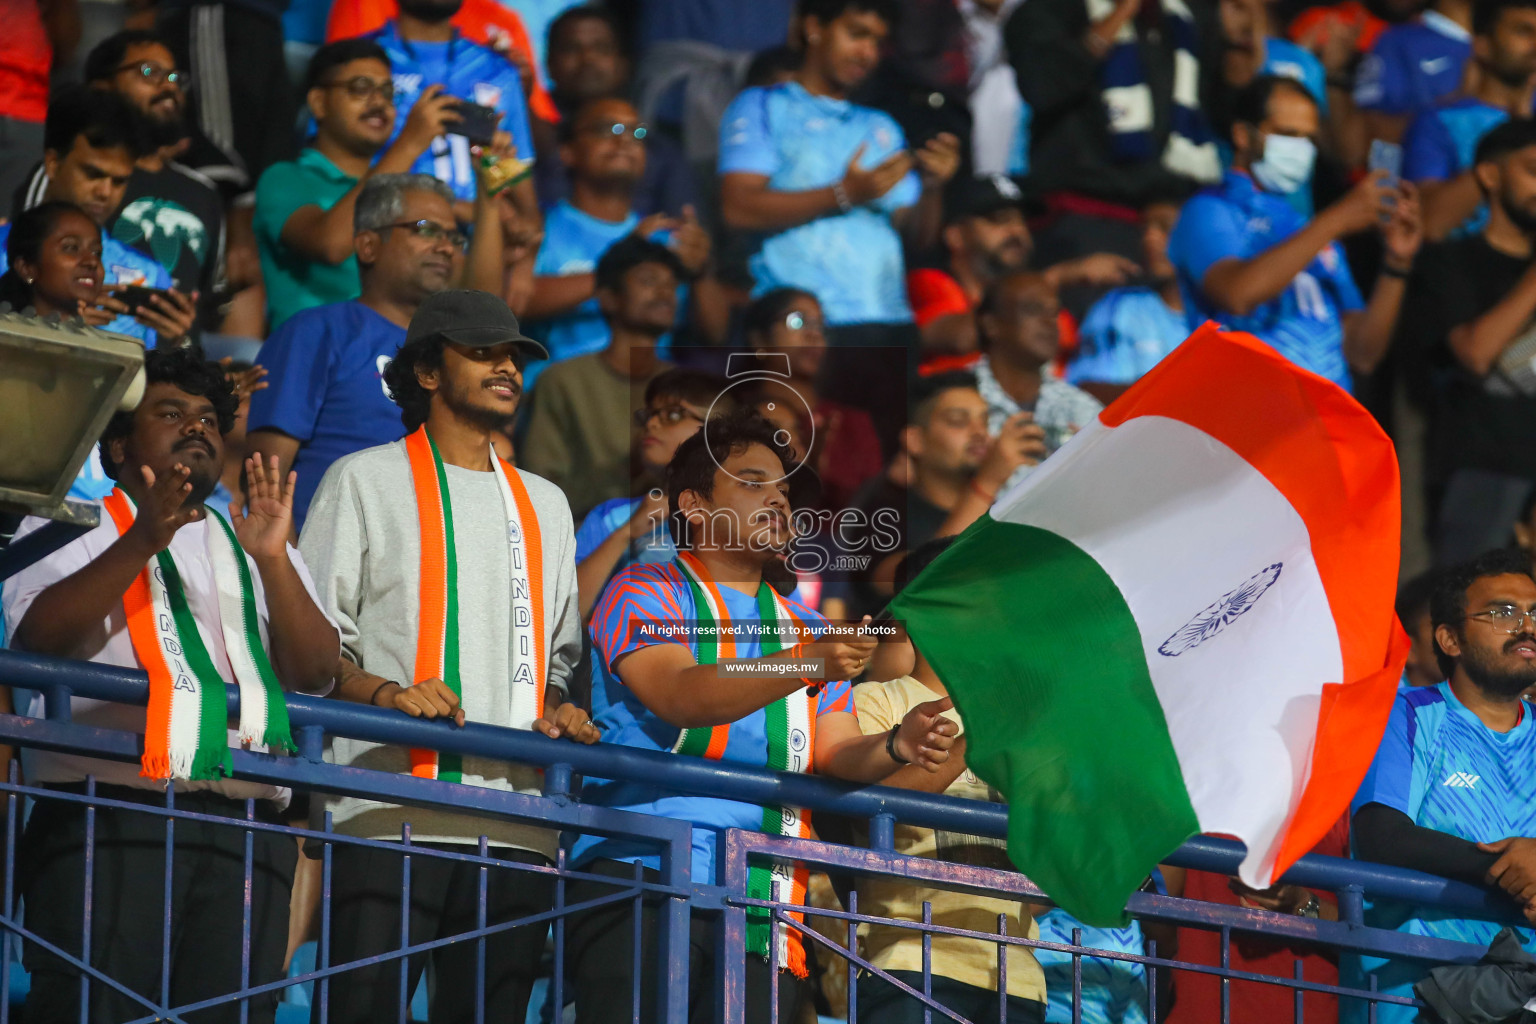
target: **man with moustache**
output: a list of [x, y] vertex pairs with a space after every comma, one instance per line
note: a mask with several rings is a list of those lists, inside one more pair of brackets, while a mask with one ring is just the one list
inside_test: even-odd
[[1489, 218], [1481, 233], [1428, 248], [1417, 262], [1404, 305], [1400, 346], [1425, 377], [1437, 378], [1428, 430], [1429, 474], [1438, 506], [1433, 533], [1435, 560], [1439, 566], [1456, 562], [1503, 543], [1536, 480], [1536, 388], [1530, 381], [1527, 327], [1536, 307], [1536, 122], [1516, 118], [1496, 127], [1478, 142], [1473, 170], [1488, 206]]
[[[141, 707], [74, 697], [69, 711], [77, 724], [144, 733], [143, 766], [67, 753], [26, 751], [27, 781], [62, 793], [83, 794], [94, 777], [96, 795], [114, 807], [40, 799], [32, 813], [19, 851], [28, 925], [37, 937], [149, 1000], [159, 1000], [163, 976], [169, 979], [169, 1006], [185, 1005], [278, 980], [286, 946], [295, 846], [285, 834], [241, 829], [250, 800], [256, 821], [278, 825], [291, 793], [285, 788], [228, 778], [228, 749], [249, 740], [257, 751], [292, 744], [281, 695], [250, 675], [271, 672], [284, 689], [321, 694], [330, 688], [340, 650], [336, 626], [320, 609], [304, 562], [289, 544], [293, 482], [256, 451], [245, 462], [248, 485], [243, 509], [205, 506], [218, 479], [238, 403], [220, 369], [188, 349], [154, 349], [145, 358], [146, 390], [137, 410], [115, 414], [100, 442], [101, 458], [118, 487], [103, 503], [100, 526], [5, 581], [4, 623], [16, 649], [149, 673], [149, 703], [176, 713], [183, 700], [223, 702], [226, 682], [241, 686], [240, 732], [219, 730], [194, 742], [168, 731]], [[33, 982], [27, 1012], [40, 1020], [122, 1021], [143, 1015], [145, 1004], [98, 982], [90, 985], [89, 1008], [82, 1008], [82, 972], [53, 951], [29, 942], [23, 954]], [[163, 808], [169, 778], [178, 810], [210, 817], [176, 822], [173, 872], [167, 876], [166, 819], [134, 805]], [[240, 1004], [232, 1003], [188, 1016], [190, 1020], [230, 1023], [242, 1019]], [[250, 1000], [250, 1021], [273, 1021], [276, 994]], [[162, 927], [169, 936], [171, 964], [161, 963]], [[243, 652], [244, 637], [260, 635], [262, 643]], [[28, 519], [18, 537], [45, 524]], [[231, 621], [231, 602], [247, 614]], [[42, 699], [28, 713], [43, 716]]]
[[329, 466], [342, 456], [401, 437], [399, 414], [383, 381], [384, 370], [405, 340], [407, 327], [426, 298], [450, 287], [491, 248], [490, 256], [499, 260], [501, 232], [493, 229], [477, 231], [475, 244], [466, 260], [466, 240], [454, 220], [451, 191], [436, 178], [417, 174], [376, 174], [365, 181], [356, 200], [354, 245], [361, 274], [361, 295], [355, 300], [307, 309], [289, 318], [264, 344], [256, 361], [270, 371], [269, 387], [253, 395], [249, 423], [251, 445], [278, 457], [282, 468], [298, 468], [300, 481], [295, 503], [296, 521], [302, 526], [310, 499]]
[[389, 57], [377, 43], [364, 37], [333, 42], [319, 49], [310, 61], [306, 82], [306, 100], [316, 134], [295, 160], [274, 164], [262, 176], [257, 188], [254, 228], [260, 252], [271, 330], [276, 330], [290, 317], [303, 309], [357, 298], [361, 285], [354, 249], [354, 210], [364, 182], [374, 175], [407, 173], [438, 136], [459, 120], [454, 99], [437, 86], [422, 91], [394, 142], [385, 147], [396, 121], [395, 89]]
[[[350, 455], [332, 466], [316, 495], [300, 543], [313, 561], [318, 590], [343, 631], [338, 697], [419, 717], [472, 721], [592, 744], [600, 736], [585, 712], [565, 698], [581, 649], [572, 518], [557, 487], [498, 458], [492, 436], [514, 415], [521, 392], [521, 366], [544, 354], [501, 300], [485, 292], [449, 290], [426, 299], [411, 320], [405, 343], [384, 374], [406, 439]], [[404, 823], [411, 823], [409, 942], [416, 945], [476, 929], [478, 911], [490, 926], [550, 911], [555, 879], [515, 867], [549, 867], [559, 844], [557, 832], [485, 817], [346, 797], [326, 799], [337, 833], [399, 843]], [[433, 1022], [523, 1021], [547, 931], [543, 920], [485, 938], [483, 1006], [476, 1007], [477, 973], [473, 945], [454, 945], [432, 952], [429, 1017]], [[393, 849], [335, 846], [330, 963], [340, 965], [396, 950], [400, 941], [402, 853]], [[536, 769], [482, 758], [335, 737], [326, 754], [330, 762], [528, 794], [541, 792]], [[403, 988], [397, 962], [374, 963], [330, 979], [328, 1020], [341, 1024], [368, 1024], [393, 1018], [416, 986], [428, 956], [412, 956]], [[429, 856], [432, 850], [472, 853], [484, 836], [493, 857], [514, 866], [481, 872], [479, 865]]]
[[[1399, 692], [1377, 756], [1352, 804], [1352, 845], [1358, 858], [1501, 888], [1530, 922], [1536, 922], [1536, 837], [1536, 721], [1521, 694], [1536, 682], [1536, 588], [1525, 553], [1503, 548], [1447, 569], [1438, 579], [1430, 604], [1437, 658], [1446, 681]], [[1445, 912], [1379, 900], [1367, 909], [1367, 925], [1485, 946], [1500, 932], [1501, 924], [1448, 917]], [[1421, 961], [1348, 956], [1341, 964], [1341, 984], [1366, 989], [1372, 976], [1383, 994], [1413, 996], [1412, 984], [1426, 976], [1429, 965]], [[1403, 1024], [1416, 1018], [1416, 1006], [1378, 1003], [1375, 1019], [1383, 1024]], [[1341, 1021], [1365, 1021], [1368, 1007], [1364, 1001], [1341, 999]], [[1527, 951], [1536, 951], [1536, 931], [1518, 927], [1515, 934]]]

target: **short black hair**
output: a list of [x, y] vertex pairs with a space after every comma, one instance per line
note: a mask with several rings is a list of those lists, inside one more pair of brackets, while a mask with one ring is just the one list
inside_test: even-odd
[[51, 235], [61, 217], [72, 212], [91, 220], [76, 204], [63, 201], [48, 201], [23, 211], [14, 218], [5, 242], [5, 252], [8, 269], [0, 279], [0, 302], [8, 303], [14, 310], [22, 310], [34, 304], [33, 287], [23, 280], [17, 266], [21, 259], [34, 264], [39, 260], [44, 241]]
[[730, 381], [724, 377], [714, 373], [682, 367], [675, 367], [652, 378], [645, 388], [644, 401], [647, 408], [662, 398], [679, 399], [708, 410], [713, 405], [717, 416], [733, 411], [736, 406], [734, 399], [729, 395], [722, 397], [730, 385]]
[[407, 434], [412, 433], [426, 422], [430, 410], [431, 392], [421, 386], [417, 378], [417, 369], [435, 370], [443, 367], [444, 342], [440, 334], [404, 342], [384, 370], [382, 376], [388, 394], [401, 410], [401, 419]]
[[1434, 570], [1427, 570], [1404, 581], [1399, 588], [1394, 603], [1394, 609], [1406, 629], [1412, 620], [1423, 614], [1428, 613], [1432, 597], [1440, 574]]
[[[144, 365], [146, 387], [159, 383], [168, 383], [191, 395], [207, 397], [213, 404], [221, 436], [228, 434], [234, 425], [239, 402], [221, 367], [206, 360], [200, 350], [193, 348], [157, 348], [146, 351]], [[104, 471], [109, 478], [117, 481], [117, 468], [110, 458], [110, 442], [132, 435], [136, 411], [117, 412], [108, 423], [99, 441], [100, 460]]]
[[1536, 120], [1520, 117], [1505, 121], [1484, 134], [1478, 142], [1474, 154], [1474, 165], [1497, 161], [1511, 154], [1536, 145]]
[[1475, 0], [1472, 6], [1472, 28], [1474, 36], [1490, 36], [1497, 26], [1499, 20], [1505, 10], [1514, 9], [1536, 9], [1536, 0]]
[[47, 110], [44, 129], [44, 149], [63, 156], [72, 150], [77, 138], [83, 137], [91, 147], [100, 149], [125, 148], [135, 160], [144, 154], [145, 146], [140, 115], [127, 99], [114, 92], [81, 85], [75, 85], [54, 91]]
[[706, 498], [711, 498], [717, 470], [733, 455], [740, 454], [755, 445], [761, 445], [776, 454], [788, 475], [798, 464], [791, 449], [777, 439], [779, 428], [752, 409], [742, 409], [710, 420], [706, 429], [702, 429], [681, 443], [666, 469], [665, 485], [668, 502], [670, 528], [675, 545], [684, 551], [690, 547], [688, 524], [679, 510], [679, 496], [690, 489]]
[[392, 65], [387, 53], [375, 40], [367, 37], [355, 37], [339, 40], [322, 46], [313, 54], [307, 69], [304, 86], [306, 92], [323, 84], [326, 76], [334, 69], [357, 60], [370, 59], [379, 61], [392, 70]]
[[1301, 83], [1290, 77], [1271, 75], [1263, 75], [1256, 78], [1238, 92], [1233, 104], [1233, 121], [1258, 126], [1268, 117], [1270, 102], [1276, 91], [1288, 90], [1304, 97], [1316, 107], [1318, 101]]
[[595, 272], [595, 287], [597, 291], [618, 291], [622, 286], [625, 275], [631, 270], [639, 266], [650, 263], [660, 264], [668, 268], [681, 283], [686, 277], [685, 271], [678, 257], [665, 244], [630, 234], [611, 245], [599, 258]]
[[895, 28], [899, 17], [899, 5], [897, 0], [800, 0], [799, 13], [802, 18], [815, 17], [824, 25], [840, 17], [850, 11], [874, 13], [890, 27]]
[[780, 287], [766, 292], [751, 302], [744, 311], [742, 322], [743, 333], [749, 339], [768, 335], [775, 324], [782, 322], [791, 307], [805, 299], [819, 302], [817, 296], [808, 290], [790, 287]]
[[909, 406], [909, 425], [926, 426], [939, 396], [947, 391], [961, 389], [978, 390], [978, 381], [975, 373], [957, 370], [939, 373], [926, 377], [919, 377], [913, 386]]
[[768, 86], [781, 73], [792, 73], [798, 70], [802, 61], [801, 52], [789, 46], [781, 45], [757, 52], [748, 66], [744, 81], [743, 88]]
[[127, 50], [132, 46], [159, 45], [174, 55], [175, 51], [168, 40], [158, 32], [142, 29], [129, 29], [115, 33], [96, 45], [87, 55], [84, 65], [84, 81], [91, 83], [108, 82], [122, 66]]
[[556, 37], [569, 26], [584, 20], [600, 21], [609, 27], [621, 52], [625, 52], [625, 36], [617, 16], [605, 7], [584, 3], [567, 8], [550, 22], [546, 31], [546, 49], [554, 48]]
[[[1430, 599], [1430, 611], [1432, 628], [1447, 625], [1459, 630], [1466, 617], [1466, 592], [1474, 582], [1482, 578], [1506, 575], [1533, 576], [1529, 553], [1513, 548], [1502, 548], [1487, 552], [1472, 559], [1439, 571]], [[1435, 646], [1437, 663], [1445, 678], [1451, 678], [1456, 660], [1442, 650], [1437, 640]]]

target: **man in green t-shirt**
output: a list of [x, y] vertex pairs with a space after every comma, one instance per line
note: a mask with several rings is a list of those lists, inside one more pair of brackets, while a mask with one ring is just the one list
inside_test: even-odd
[[360, 283], [353, 247], [355, 201], [366, 177], [383, 173], [406, 173], [447, 125], [459, 120], [454, 98], [435, 86], [426, 90], [415, 104], [398, 139], [384, 150], [396, 120], [391, 65], [382, 47], [368, 38], [352, 38], [325, 45], [312, 57], [307, 76], [307, 104], [315, 126], [315, 135], [295, 160], [274, 164], [261, 177], [257, 187], [254, 227], [259, 247], [271, 330], [302, 309], [358, 298]]

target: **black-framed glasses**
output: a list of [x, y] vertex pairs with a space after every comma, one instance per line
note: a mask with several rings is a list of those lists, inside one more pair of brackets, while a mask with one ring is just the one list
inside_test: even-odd
[[1531, 632], [1536, 633], [1536, 608], [1525, 610], [1513, 605], [1503, 604], [1477, 613], [1469, 614], [1467, 619], [1481, 619], [1486, 621], [1494, 628], [1513, 635], [1522, 632], [1527, 621], [1531, 624]]
[[114, 69], [114, 74], [132, 70], [143, 80], [156, 87], [166, 84], [170, 84], [179, 88], [185, 86], [187, 81], [186, 73], [173, 68], [169, 69], [151, 61], [142, 61], [124, 64]]
[[700, 423], [704, 422], [705, 418], [685, 405], [673, 404], [654, 408], [645, 408], [636, 410], [633, 414], [635, 424], [643, 429], [653, 417], [660, 417], [664, 425], [669, 426], [675, 425], [686, 419], [692, 419]]
[[644, 141], [649, 131], [648, 126], [643, 123], [631, 124], [626, 124], [621, 121], [609, 124], [599, 123], [586, 126], [580, 130], [584, 133], [599, 137], [613, 136], [618, 137], [628, 136], [637, 141]]
[[395, 87], [392, 79], [375, 80], [367, 76], [356, 76], [348, 79], [338, 79], [322, 83], [322, 87], [329, 89], [343, 89], [350, 98], [357, 100], [365, 100], [376, 95], [379, 99], [392, 103], [395, 95]]
[[435, 242], [445, 239], [456, 249], [461, 250], [465, 249], [468, 243], [468, 236], [455, 228], [449, 228], [431, 220], [424, 219], [415, 221], [395, 223], [384, 225], [382, 229], [403, 229], [428, 242]]

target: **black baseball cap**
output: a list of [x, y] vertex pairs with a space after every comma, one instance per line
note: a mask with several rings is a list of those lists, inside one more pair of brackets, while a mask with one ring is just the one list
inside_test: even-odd
[[523, 333], [516, 317], [504, 301], [486, 291], [451, 289], [430, 295], [418, 308], [411, 320], [407, 331], [406, 344], [439, 336], [452, 343], [478, 349], [509, 343], [516, 343], [533, 359], [549, 359], [549, 354], [544, 345]]
[[952, 222], [963, 218], [986, 216], [1003, 209], [1012, 208], [1022, 209], [1028, 216], [1043, 212], [1043, 207], [1039, 200], [1029, 195], [1016, 179], [1005, 175], [993, 175], [958, 179], [950, 186], [946, 206], [946, 222]]
[[1536, 144], [1536, 121], [1523, 117], [1508, 120], [1488, 131], [1477, 143], [1474, 156], [1474, 165], [1496, 161], [1508, 155]]

